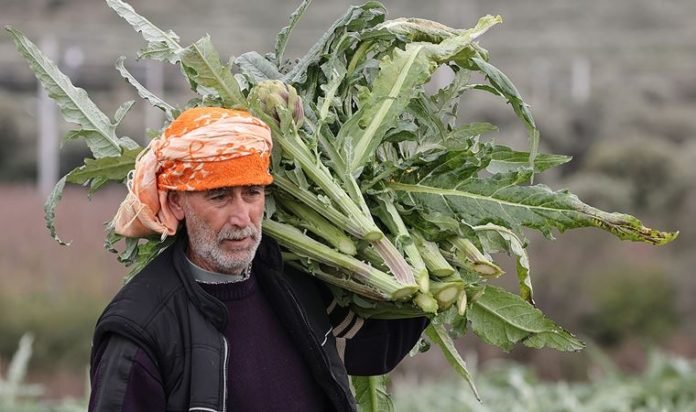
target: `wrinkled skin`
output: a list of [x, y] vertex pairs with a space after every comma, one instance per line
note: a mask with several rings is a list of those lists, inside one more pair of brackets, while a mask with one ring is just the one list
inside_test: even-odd
[[226, 274], [239, 274], [247, 268], [253, 259], [261, 239], [261, 223], [264, 211], [265, 199], [263, 186], [236, 186], [205, 191], [181, 192], [170, 192], [169, 197], [175, 216], [180, 220], [184, 219], [189, 239], [187, 254], [191, 261], [202, 268], [209, 271]]

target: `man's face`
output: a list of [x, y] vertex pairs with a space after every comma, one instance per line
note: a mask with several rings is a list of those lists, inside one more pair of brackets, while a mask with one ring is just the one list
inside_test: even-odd
[[265, 193], [263, 186], [238, 186], [197, 192], [179, 192], [177, 203], [183, 213], [189, 238], [189, 256], [194, 263], [209, 271], [228, 274], [239, 274], [251, 263], [261, 239], [261, 223], [264, 211]]

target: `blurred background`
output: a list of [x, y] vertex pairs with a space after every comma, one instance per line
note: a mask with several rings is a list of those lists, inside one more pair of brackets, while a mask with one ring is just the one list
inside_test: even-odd
[[[539, 396], [534, 387], [560, 396], [559, 382], [591, 386], [584, 393], [600, 393], [599, 376], [627, 381], [654, 372], [657, 363], [680, 382], [695, 382], [696, 327], [695, 228], [691, 220], [696, 214], [696, 15], [696, 2], [688, 0], [555, 1], [451, 0], [385, 0], [388, 17], [421, 17], [459, 28], [469, 28], [484, 14], [500, 14], [505, 22], [483, 36], [479, 43], [490, 52], [490, 61], [509, 76], [531, 108], [541, 132], [541, 151], [574, 156], [572, 162], [538, 176], [538, 181], [557, 189], [567, 188], [589, 204], [607, 210], [634, 214], [647, 226], [681, 233], [677, 241], [662, 247], [623, 242], [600, 230], [577, 230], [557, 235], [553, 241], [529, 231], [529, 250], [537, 305], [552, 318], [590, 343], [581, 354], [517, 348], [507, 353], [467, 336], [457, 343], [484, 385], [499, 385], [501, 393]], [[51, 240], [44, 226], [42, 205], [55, 180], [80, 164], [89, 151], [80, 143], [64, 142], [59, 152], [55, 145], [71, 128], [39, 90], [36, 79], [4, 30], [0, 35], [0, 351], [0, 395], [21, 336], [30, 331], [35, 341], [25, 380], [27, 391], [51, 401], [84, 397], [91, 332], [98, 315], [122, 283], [126, 270], [103, 247], [104, 223], [112, 217], [125, 192], [122, 187], [109, 187], [88, 198], [84, 188], [68, 187], [57, 210], [58, 234], [73, 244], [66, 248]], [[84, 88], [103, 111], [112, 115], [124, 100], [138, 100], [117, 132], [144, 144], [146, 128], [161, 128], [162, 117], [139, 98], [113, 67], [116, 59], [125, 54], [127, 67], [140, 81], [171, 104], [182, 105], [193, 95], [175, 66], [136, 60], [136, 51], [144, 44], [140, 37], [103, 2], [91, 0], [0, 0], [0, 25], [14, 25], [56, 61], [77, 86]], [[224, 60], [250, 50], [271, 52], [277, 34], [299, 2], [208, 0], [190, 1], [130, 0], [136, 10], [162, 28], [174, 30], [186, 45], [209, 33]], [[407, 359], [392, 376], [399, 410], [423, 410], [404, 388], [447, 388], [443, 382], [454, 382], [446, 393], [469, 393], [465, 384], [451, 380], [452, 373], [441, 355], [436, 350]], [[488, 121], [500, 126], [495, 141], [520, 149], [526, 148], [526, 131], [502, 100], [471, 93], [460, 105], [461, 121]], [[299, 58], [354, 1], [315, 0], [291, 37], [286, 57]], [[528, 409], [517, 397], [519, 410], [546, 410], [538, 397]], [[473, 410], [482, 406], [465, 406], [461, 397], [458, 408], [436, 407], [432, 410]], [[514, 290], [517, 281], [513, 275], [495, 281]], [[501, 364], [507, 365], [503, 376], [493, 374]], [[696, 411], [695, 383], [689, 396]]]

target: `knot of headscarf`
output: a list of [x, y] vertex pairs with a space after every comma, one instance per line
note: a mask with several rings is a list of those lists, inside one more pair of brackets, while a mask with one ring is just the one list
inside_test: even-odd
[[175, 234], [179, 223], [171, 210], [167, 195], [170, 190], [183, 191], [200, 191], [224, 187], [250, 185], [268, 185], [273, 181], [269, 168], [272, 145], [270, 128], [260, 120], [243, 111], [212, 107], [201, 107], [186, 110], [174, 120], [161, 136], [152, 140], [136, 159], [135, 168], [129, 175], [127, 183], [128, 191], [127, 197], [121, 204], [113, 220], [115, 233], [128, 237], [143, 237], [159, 233], [164, 238]]

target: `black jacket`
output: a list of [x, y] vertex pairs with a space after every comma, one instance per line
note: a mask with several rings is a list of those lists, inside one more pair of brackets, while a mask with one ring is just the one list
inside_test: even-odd
[[[127, 363], [118, 358], [132, 355], [111, 347], [109, 359], [101, 359], [101, 354], [110, 337], [117, 335], [145, 351], [156, 364], [163, 378], [168, 411], [188, 411], [192, 409], [225, 411], [226, 368], [235, 366], [227, 364], [227, 344], [222, 333], [227, 323], [227, 311], [223, 303], [206, 293], [195, 281], [188, 268], [184, 253], [185, 240], [180, 239], [175, 245], [162, 253], [118, 293], [98, 320], [94, 337], [91, 363], [93, 376], [100, 384], [93, 392], [89, 408], [99, 411], [120, 411], [128, 379]], [[381, 375], [394, 368], [415, 344], [426, 324], [426, 319], [387, 321], [358, 319], [346, 309], [337, 306], [319, 283], [312, 276], [283, 268], [280, 251], [276, 242], [264, 236], [253, 263], [254, 273], [261, 288], [304, 357], [312, 373], [336, 411], [355, 411], [355, 401], [350, 390], [348, 375]]]

